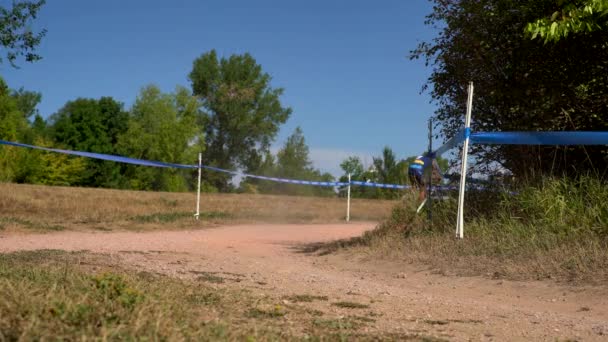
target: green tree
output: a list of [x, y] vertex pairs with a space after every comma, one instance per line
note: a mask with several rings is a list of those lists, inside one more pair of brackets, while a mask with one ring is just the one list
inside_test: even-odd
[[[361, 160], [358, 156], [350, 156], [341, 163], [340, 166], [345, 173], [339, 179], [340, 182], [348, 182], [348, 174], [350, 173], [352, 181], [364, 181], [377, 182], [377, 176], [373, 166], [366, 170]], [[377, 189], [360, 186], [353, 186], [351, 189], [351, 197], [356, 198], [377, 198], [378, 196]], [[346, 196], [346, 194], [343, 190], [339, 195], [342, 196]]]
[[37, 108], [42, 98], [42, 94], [38, 92], [30, 91], [26, 90], [22, 87], [17, 90], [11, 91], [11, 95], [16, 101], [18, 108], [28, 120], [35, 115], [39, 115]]
[[[31, 183], [53, 185], [74, 185], [80, 182], [86, 169], [85, 159], [70, 157], [66, 155], [14, 147], [2, 146], [0, 150], [0, 180], [22, 183]], [[11, 91], [5, 83], [0, 79], [0, 139], [30, 143], [40, 146], [50, 147], [55, 144], [44, 137], [44, 121], [37, 113], [31, 128], [27, 119], [37, 112], [36, 107], [40, 99], [40, 94], [23, 90]]]
[[542, 39], [546, 42], [556, 42], [569, 36], [567, 35], [589, 33], [608, 29], [608, 0], [558, 0], [556, 4], [557, 9], [549, 15], [528, 24], [525, 31], [534, 39], [538, 37]]
[[378, 180], [383, 183], [392, 183], [396, 184], [403, 183], [405, 179], [403, 176], [403, 171], [401, 168], [393, 151], [390, 147], [386, 146], [382, 152], [382, 156], [373, 158], [373, 164], [375, 169], [378, 174]]
[[[261, 158], [269, 148], [277, 133], [280, 125], [288, 119], [292, 109], [283, 106], [280, 101], [283, 89], [270, 87], [271, 77], [262, 68], [251, 55], [247, 54], [219, 58], [213, 49], [196, 59], [193, 64], [193, 68], [189, 76], [194, 94], [200, 98], [204, 113], [205, 140], [207, 148], [203, 158], [206, 164], [226, 169], [242, 168], [248, 171], [255, 170]], [[207, 175], [221, 191], [230, 190], [229, 177], [215, 173]]]
[[[0, 139], [11, 141], [22, 141], [28, 134], [28, 122], [24, 115], [19, 109], [16, 99], [12, 96], [9, 87], [0, 76]], [[23, 169], [20, 165], [20, 161], [23, 159], [25, 151], [19, 148], [6, 146], [4, 144], [0, 149], [0, 181], [15, 181], [19, 178], [23, 178]]]
[[117, 141], [117, 136], [127, 128], [128, 116], [127, 112], [123, 110], [123, 105], [109, 97], [103, 97], [99, 100], [93, 99], [79, 98], [75, 100], [67, 102], [59, 111], [50, 117], [50, 123], [53, 137], [58, 142], [74, 149], [99, 153], [111, 153], [115, 150], [113, 144]]
[[[59, 144], [71, 149], [90, 152], [109, 154], [117, 154], [116, 146], [119, 136], [126, 131], [128, 122], [128, 114], [123, 108], [123, 104], [110, 97], [103, 97], [98, 100], [81, 98], [68, 102], [56, 113], [51, 116], [49, 129], [51, 138]], [[122, 182], [121, 175], [122, 166], [116, 162], [87, 159], [87, 170], [79, 185], [109, 187], [120, 187]]]
[[[387, 184], [406, 184], [407, 180], [407, 166], [402, 161], [398, 161], [391, 147], [385, 146], [382, 152], [382, 156], [376, 157], [373, 158], [373, 165], [375, 172], [375, 178], [376, 182]], [[385, 189], [377, 188], [376, 193], [378, 198], [385, 198], [389, 199], [394, 198], [398, 198], [402, 195], [399, 191], [392, 189]]]
[[[264, 155], [258, 156], [258, 160], [254, 162], [256, 166], [253, 170], [253, 173], [264, 176], [273, 177], [277, 175], [276, 157], [269, 151], [265, 151]], [[239, 185], [239, 192], [246, 193], [272, 193], [274, 183], [253, 178], [244, 178]]]
[[[498, 0], [434, 0], [434, 11], [428, 17], [428, 24], [439, 28], [439, 34], [431, 41], [422, 43], [411, 53], [411, 58], [423, 58], [434, 68], [427, 85], [432, 85], [430, 92], [437, 107], [435, 117], [442, 127], [442, 134], [449, 138], [463, 127], [466, 97], [466, 86], [470, 80], [475, 83], [475, 92], [472, 127], [473, 131], [497, 131], [608, 130], [606, 111], [608, 104], [608, 75], [604, 69], [608, 54], [606, 35], [602, 30], [569, 37], [554, 44], [546, 44], [529, 38], [525, 32], [528, 24], [556, 10], [556, 2], [552, 0], [532, 1]], [[575, 147], [552, 147], [500, 145], [494, 146], [472, 145], [472, 151], [483, 173], [497, 163], [521, 179], [544, 174], [572, 175], [593, 171], [602, 172], [608, 168], [607, 148], [599, 146]]]
[[283, 147], [277, 152], [277, 162], [281, 176], [293, 178], [302, 177], [312, 169], [312, 162], [309, 158], [309, 147], [307, 146], [303, 132], [300, 127], [297, 127], [291, 135], [287, 139]]
[[[20, 163], [23, 165], [31, 165], [33, 166], [25, 175], [22, 181], [26, 183], [67, 186], [79, 184], [86, 173], [87, 164], [87, 160], [83, 158], [70, 156], [58, 153], [35, 150], [30, 150], [27, 155], [27, 159], [29, 159], [29, 163]], [[53, 147], [53, 142], [43, 137], [36, 137], [34, 144], [38, 146], [49, 147]]]
[[42, 94], [38, 92], [29, 91], [22, 88], [17, 89], [19, 90], [11, 90], [11, 96], [15, 101], [17, 108], [28, 122], [28, 125], [32, 121], [29, 128], [23, 131], [23, 134], [19, 141], [30, 144], [34, 142], [37, 137], [45, 134], [44, 125], [41, 125], [41, 120], [44, 121], [38, 111], [37, 107], [42, 98]]
[[36, 115], [31, 125], [31, 126], [35, 136], [45, 136], [46, 138], [47, 132], [47, 124], [43, 117], [41, 115], [37, 114]]
[[[348, 182], [348, 173], [351, 173], [351, 180], [369, 182], [389, 184], [405, 184], [407, 179], [407, 168], [403, 161], [398, 161], [393, 150], [387, 146], [382, 150], [382, 156], [373, 157], [372, 164], [366, 171], [359, 157], [352, 156], [343, 161], [340, 165], [345, 174], [340, 179], [341, 182]], [[397, 198], [401, 195], [399, 191], [392, 189], [385, 189], [361, 186], [353, 186], [351, 189], [351, 196], [365, 198], [386, 198], [388, 199]]]
[[[309, 148], [306, 143], [302, 129], [298, 126], [294, 131], [287, 139], [281, 149], [277, 152], [276, 159], [271, 155], [267, 153], [261, 168], [258, 173], [269, 176], [291, 179], [332, 182], [334, 177], [330, 175], [314, 168], [309, 156]], [[262, 180], [248, 180], [245, 186], [250, 187], [250, 183], [256, 186], [257, 191], [264, 193], [272, 193], [294, 195], [305, 195], [328, 196], [335, 195], [331, 188], [283, 183], [274, 182]]]
[[[36, 33], [31, 30], [31, 21], [36, 18], [41, 7], [45, 4], [45, 0], [38, 1], [13, 1], [12, 7], [0, 6], [0, 44], [4, 47], [5, 53], [5, 57], [13, 67], [16, 67], [15, 61], [20, 57], [24, 57], [26, 62], [33, 62], [41, 59], [41, 56], [34, 51], [46, 33], [46, 29]], [[3, 58], [0, 58], [1, 63]]]
[[[182, 164], [195, 164], [197, 160], [197, 153], [204, 151], [204, 142], [203, 129], [197, 121], [199, 116], [199, 106], [198, 101], [186, 88], [178, 87], [175, 93], [168, 94], [162, 93], [158, 87], [152, 85], [142, 89], [131, 110], [127, 131], [119, 136], [118, 149], [121, 154], [136, 158]], [[126, 177], [130, 187], [134, 189], [172, 191], [184, 191], [188, 189], [189, 175], [175, 169], [156, 168], [128, 165], [126, 172]]]
[[0, 139], [12, 141], [19, 141], [23, 139], [26, 134], [28, 126], [28, 122], [23, 112], [21, 112], [16, 99], [11, 94], [9, 87], [1, 77], [0, 79]]
[[356, 156], [350, 156], [341, 163], [340, 166], [344, 172], [346, 177], [343, 181], [341, 178], [341, 181], [348, 182], [348, 174], [350, 174], [352, 179], [356, 180], [361, 179], [364, 173], [364, 167], [362, 163], [360, 158]]

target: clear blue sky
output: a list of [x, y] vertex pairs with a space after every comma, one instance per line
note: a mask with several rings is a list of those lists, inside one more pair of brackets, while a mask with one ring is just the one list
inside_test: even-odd
[[0, 66], [1, 72], [12, 88], [22, 87], [40, 92], [44, 95], [39, 109], [44, 118], [57, 111], [65, 102], [80, 97], [111, 96], [130, 107], [140, 89], [153, 82], [166, 91], [173, 91], [176, 85], [189, 86], [187, 76], [196, 57], [212, 49], [222, 55], [249, 52], [273, 78], [272, 86], [286, 88], [282, 103], [293, 108], [293, 114], [278, 136], [275, 147], [280, 146], [297, 125], [302, 127], [316, 167], [338, 175], [340, 162], [348, 155], [360, 155], [367, 164], [386, 145], [393, 148], [398, 157], [402, 158], [422, 152], [427, 146], [427, 120], [434, 108], [428, 95], [419, 92], [430, 72], [421, 61], [410, 61], [406, 55], [421, 41], [431, 39], [436, 33], [422, 23], [432, 8], [428, 0], [344, 1], [289, 1], [249, 0], [229, 1], [107, 0], [103, 1], [53, 0], [47, 2], [34, 25], [49, 30], [38, 51], [44, 59], [34, 64], [19, 62], [21, 69], [15, 70], [5, 63]]

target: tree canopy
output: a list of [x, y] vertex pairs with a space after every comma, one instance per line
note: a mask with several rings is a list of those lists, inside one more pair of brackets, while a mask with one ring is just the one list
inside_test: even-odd
[[[0, 181], [7, 181], [35, 183], [54, 185], [67, 185], [76, 184], [80, 181], [85, 170], [85, 160], [46, 152], [25, 150], [20, 148], [8, 147], [1, 147], [0, 152]], [[40, 99], [40, 94], [26, 91], [22, 89], [15, 91], [11, 91], [6, 83], [0, 77], [0, 139], [12, 141], [19, 141], [36, 144], [42, 146], [49, 146], [50, 141], [46, 140], [42, 133], [41, 128], [34, 125], [36, 121], [30, 125], [28, 118], [36, 111], [36, 107]]]
[[[187, 89], [180, 87], [172, 94], [162, 93], [157, 86], [149, 86], [142, 89], [131, 111], [127, 130], [119, 136], [118, 150], [121, 154], [140, 159], [154, 160], [175, 163], [194, 164], [197, 158], [197, 153], [204, 151], [203, 129], [197, 122], [199, 117], [198, 102]], [[130, 188], [145, 190], [156, 190], [183, 191], [188, 189], [187, 178], [182, 176], [179, 170], [143, 167], [128, 165], [126, 173]]]
[[[129, 120], [128, 114], [123, 108], [123, 104], [116, 101], [110, 97], [103, 97], [99, 99], [80, 98], [68, 102], [57, 112], [50, 117], [49, 133], [52, 139], [60, 145], [70, 149], [99, 153], [112, 154], [118, 154], [116, 147], [119, 135], [125, 132]], [[87, 163], [87, 170], [79, 185], [90, 186], [102, 186], [117, 187], [120, 183], [120, 170], [121, 166], [113, 162], [89, 159]]]
[[556, 9], [550, 16], [546, 16], [528, 24], [526, 28], [527, 33], [531, 35], [532, 39], [538, 37], [542, 39], [546, 42], [556, 42], [573, 34], [581, 34], [608, 29], [608, 0], [560, 0], [556, 2]]
[[[333, 181], [333, 176], [328, 173], [324, 173], [314, 168], [309, 155], [309, 148], [306, 143], [302, 129], [297, 127], [276, 154], [276, 158], [268, 152], [260, 163], [260, 167], [254, 171], [262, 175], [291, 179], [318, 181]], [[267, 193], [297, 195], [310, 195], [327, 196], [335, 194], [331, 188], [324, 188], [273, 182], [263, 180], [249, 179], [240, 187], [244, 191]], [[255, 186], [255, 191], [251, 188]]]
[[[532, 40], [526, 31], [527, 25], [556, 12], [556, 2], [552, 0], [532, 1], [500, 0], [434, 0], [434, 11], [427, 17], [427, 23], [439, 28], [439, 34], [431, 41], [421, 43], [411, 54], [411, 58], [422, 58], [434, 68], [427, 85], [438, 108], [434, 115], [440, 124], [442, 134], [448, 139], [463, 127], [466, 97], [466, 86], [470, 80], [476, 83], [472, 126], [473, 131], [495, 131], [608, 130], [608, 98], [607, 93], [608, 75], [605, 71], [608, 54], [607, 36], [605, 31], [593, 31], [583, 35], [572, 35], [553, 44], [546, 44], [538, 40]], [[602, 171], [608, 167], [606, 148], [597, 146], [581, 147], [497, 146], [492, 147], [473, 145], [472, 150], [481, 168], [488, 168], [497, 164], [518, 176], [526, 178], [546, 174], [563, 175]]]
[[[5, 57], [13, 67], [16, 67], [15, 61], [20, 57], [24, 57], [25, 61], [29, 62], [33, 62], [41, 59], [42, 57], [36, 53], [36, 49], [39, 44], [46, 33], [45, 29], [38, 32], [33, 32], [30, 28], [31, 21], [36, 18], [40, 9], [46, 2], [46, 0], [30, 1], [13, 1], [13, 5], [10, 9], [4, 6], [0, 6], [0, 43], [3, 47]], [[3, 58], [0, 58], [1, 63]]]
[[[193, 64], [193, 68], [189, 76], [194, 94], [199, 97], [203, 109], [206, 149], [204, 156], [204, 163], [226, 169], [242, 168], [248, 171], [258, 168], [261, 157], [268, 150], [278, 131], [281, 124], [285, 123], [291, 113], [291, 109], [282, 105], [280, 99], [283, 92], [283, 88], [272, 88], [270, 84], [271, 78], [250, 54], [245, 54], [219, 58], [214, 49], [196, 59]], [[209, 174], [218, 188], [224, 190], [229, 188], [228, 178], [222, 175]]]

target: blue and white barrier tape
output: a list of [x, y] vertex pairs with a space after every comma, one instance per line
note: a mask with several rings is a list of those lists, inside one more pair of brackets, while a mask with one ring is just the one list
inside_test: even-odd
[[520, 131], [504, 132], [483, 132], [471, 133], [470, 128], [463, 128], [458, 133], [439, 148], [432, 153], [437, 157], [448, 151], [466, 140], [466, 138], [470, 138], [471, 143], [478, 144], [494, 144], [517, 145], [608, 145], [608, 131], [561, 131], [539, 132], [524, 132]]
[[112, 161], [126, 163], [130, 164], [155, 167], [168, 168], [197, 169], [198, 165], [188, 165], [145, 160], [121, 156], [79, 151], [67, 150], [43, 147], [8, 141], [0, 140], [0, 144], [8, 145], [11, 146], [28, 148], [41, 150], [45, 151], [77, 156]]
[[[26, 144], [0, 140], [0, 144], [17, 147], [28, 148], [70, 155], [110, 161], [126, 163], [136, 165], [156, 167], [167, 168], [197, 169], [199, 165], [188, 165], [156, 161], [152, 161], [121, 156], [97, 153], [69, 150], [50, 148]], [[202, 165], [202, 168], [218, 172], [227, 173], [232, 175], [260, 179], [284, 183], [294, 184], [309, 185], [327, 187], [334, 187], [347, 186], [349, 183], [342, 182], [310, 181], [261, 176], [249, 174], [217, 168], [212, 166]]]
[[406, 189], [411, 187], [406, 185], [388, 184], [377, 183], [371, 182], [355, 181], [351, 181], [351, 185], [355, 185], [367, 187], [383, 188], [390, 189]]
[[546, 132], [481, 132], [471, 134], [470, 138], [473, 143], [480, 144], [498, 144], [521, 145], [608, 145], [608, 131], [599, 131], [595, 132], [585, 131], [568, 131]]
[[454, 136], [450, 139], [443, 145], [433, 152], [434, 157], [439, 157], [444, 153], [460, 144], [460, 143], [464, 142], [470, 133], [470, 129], [463, 128]]

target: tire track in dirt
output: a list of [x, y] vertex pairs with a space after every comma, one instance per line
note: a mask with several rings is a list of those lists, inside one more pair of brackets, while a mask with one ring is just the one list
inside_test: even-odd
[[[192, 231], [118, 232], [60, 232], [48, 234], [0, 234], [0, 252], [43, 249], [86, 250], [97, 253], [108, 253], [125, 265], [184, 278], [204, 277], [216, 286], [230, 286], [250, 289], [256, 294], [283, 300], [286, 296], [305, 295], [327, 296], [329, 300], [301, 304], [337, 317], [353, 314], [370, 315], [377, 319], [365, 329], [373, 331], [429, 335], [455, 340], [608, 340], [608, 289], [560, 286], [549, 282], [513, 282], [470, 277], [436, 276], [419, 265], [405, 265], [394, 262], [368, 260], [365, 255], [343, 252], [322, 257], [298, 252], [296, 246], [357, 236], [374, 227], [373, 222], [344, 224], [287, 225], [268, 224], [260, 225], [239, 225]], [[339, 301], [362, 304], [362, 308], [343, 308], [333, 305]]]

